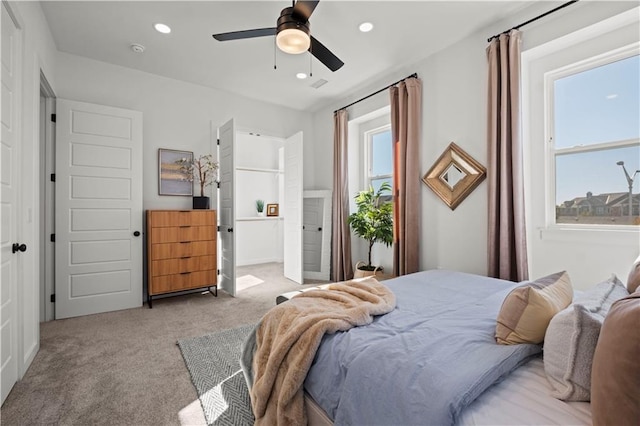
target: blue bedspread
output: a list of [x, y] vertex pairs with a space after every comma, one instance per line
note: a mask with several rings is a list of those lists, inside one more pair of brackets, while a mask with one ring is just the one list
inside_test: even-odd
[[333, 420], [336, 425], [453, 425], [460, 412], [484, 391], [541, 350], [539, 345], [497, 345], [494, 336], [497, 315], [504, 298], [516, 283], [452, 271], [432, 270], [389, 280], [384, 283], [396, 294], [397, 308], [390, 313], [376, 318], [372, 324], [324, 337], [305, 382], [305, 389]]

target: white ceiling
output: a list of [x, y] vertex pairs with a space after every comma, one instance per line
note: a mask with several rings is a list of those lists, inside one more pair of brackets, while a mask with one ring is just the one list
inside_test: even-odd
[[[346, 64], [336, 72], [332, 72], [307, 54], [289, 55], [277, 51], [277, 69], [274, 71], [274, 36], [224, 42], [214, 41], [212, 34], [253, 28], [274, 27], [281, 9], [292, 4], [287, 1], [45, 1], [41, 3], [57, 47], [61, 51], [206, 86], [230, 91], [245, 96], [302, 110], [313, 110], [345, 96], [357, 88], [388, 73], [414, 63], [533, 2], [513, 1], [438, 1], [320, 1], [310, 20], [312, 34]], [[157, 22], [167, 23], [173, 31], [166, 36], [157, 32], [151, 26]], [[368, 33], [361, 33], [357, 26], [364, 21], [373, 22], [374, 30]], [[296, 79], [295, 73], [308, 71], [311, 63], [314, 77], [303, 80]], [[129, 49], [132, 43], [142, 44], [147, 48], [141, 55]], [[310, 85], [321, 78], [329, 82], [317, 90]]]

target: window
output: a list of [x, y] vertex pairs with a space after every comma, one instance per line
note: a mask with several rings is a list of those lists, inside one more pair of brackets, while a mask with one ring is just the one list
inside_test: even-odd
[[555, 224], [606, 225], [640, 225], [640, 57], [635, 49], [624, 51], [571, 65], [549, 73], [545, 79], [547, 94], [546, 114], [549, 125], [549, 158], [551, 183], [548, 188], [553, 192], [555, 215]]
[[[389, 125], [377, 129], [369, 131], [365, 133], [365, 156], [366, 154], [365, 181], [366, 187], [372, 186], [376, 192], [379, 189], [383, 182], [387, 182], [393, 186], [392, 178], [393, 172], [393, 153], [391, 129]], [[387, 195], [391, 196], [391, 192]]]

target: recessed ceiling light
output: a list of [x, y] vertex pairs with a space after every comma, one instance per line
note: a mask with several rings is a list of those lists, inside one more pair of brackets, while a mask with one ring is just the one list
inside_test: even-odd
[[373, 28], [373, 24], [370, 22], [364, 22], [359, 25], [359, 30], [362, 32], [368, 32], [372, 30]]
[[308, 74], [300, 72], [302, 73], [297, 73], [296, 76], [298, 79], [306, 79]]
[[610, 99], [608, 100], [614, 99], [618, 97], [618, 94], [617, 94], [613, 93], [615, 94], [610, 94], [606, 96], [606, 99]]
[[170, 33], [171, 32], [171, 28], [167, 25], [162, 23], [155, 23], [154, 26], [155, 30], [161, 33], [166, 34]]

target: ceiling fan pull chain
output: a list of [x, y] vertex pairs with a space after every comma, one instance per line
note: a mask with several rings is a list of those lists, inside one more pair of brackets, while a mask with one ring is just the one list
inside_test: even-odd
[[274, 70], [278, 69], [277, 68], [277, 54], [276, 50], [277, 50], [276, 38], [274, 36]]
[[309, 77], [311, 77], [313, 76], [312, 67], [312, 49], [310, 46], [309, 51]]

